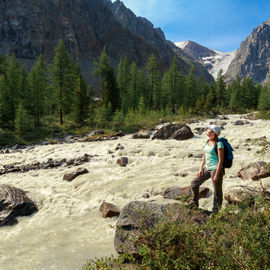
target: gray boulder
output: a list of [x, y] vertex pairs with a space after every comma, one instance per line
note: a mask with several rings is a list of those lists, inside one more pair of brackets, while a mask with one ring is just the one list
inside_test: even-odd
[[[179, 200], [187, 198], [192, 196], [191, 187], [180, 187], [174, 186], [166, 189], [162, 194], [164, 198], [173, 199]], [[209, 188], [204, 187], [200, 187], [199, 190], [199, 198], [206, 198], [208, 194], [209, 190]]]
[[18, 222], [16, 218], [16, 217], [21, 216], [27, 216], [32, 214], [37, 211], [38, 211], [37, 207], [33, 201], [26, 195], [26, 192], [20, 189], [11, 186], [5, 185], [0, 185], [0, 226], [9, 225], [13, 225], [17, 223]]
[[141, 239], [143, 238], [145, 230], [148, 230], [155, 227], [159, 222], [169, 221], [176, 222], [180, 224], [185, 221], [190, 223], [205, 224], [207, 221], [208, 217], [207, 213], [197, 212], [191, 209], [186, 208], [177, 203], [161, 205], [155, 203], [141, 202], [137, 201], [133, 201], [124, 207], [119, 217], [118, 221], [116, 225], [116, 229], [114, 242], [115, 250], [119, 253], [127, 252], [131, 254], [136, 254], [141, 243]]
[[188, 126], [184, 124], [169, 124], [164, 126], [160, 129], [153, 135], [152, 139], [161, 139], [163, 140], [168, 139], [185, 140], [194, 137], [194, 135], [189, 126]]

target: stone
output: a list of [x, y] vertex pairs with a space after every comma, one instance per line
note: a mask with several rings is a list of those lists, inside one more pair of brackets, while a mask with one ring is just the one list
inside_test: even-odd
[[[182, 187], [174, 186], [166, 189], [162, 194], [164, 198], [170, 199], [174, 199], [178, 200], [185, 199], [189, 197], [191, 197], [192, 193], [191, 192], [191, 187]], [[209, 192], [209, 188], [204, 187], [200, 187], [199, 190], [199, 198], [206, 198]]]
[[204, 127], [198, 127], [194, 129], [195, 130], [193, 131], [199, 135], [203, 134], [203, 132], [204, 132], [208, 129]]
[[224, 194], [225, 201], [226, 200], [227, 200], [229, 204], [239, 204], [244, 202], [242, 201], [247, 201], [253, 202], [254, 200], [254, 196], [252, 196], [250, 192], [243, 191], [239, 190], [233, 190]]
[[115, 151], [119, 150], [123, 150], [124, 148], [124, 146], [119, 143], [118, 143], [115, 149]]
[[104, 201], [101, 205], [99, 209], [102, 214], [103, 218], [110, 218], [115, 216], [119, 216], [121, 211], [118, 208], [118, 207], [110, 203], [108, 203]]
[[185, 126], [178, 130], [172, 135], [172, 139], [179, 140], [185, 140], [193, 138], [194, 136], [193, 132], [192, 132], [190, 127], [186, 125]]
[[128, 158], [126, 157], [121, 157], [117, 160], [117, 164], [121, 166], [121, 167], [125, 167], [128, 163]]
[[242, 120], [238, 120], [234, 122], [234, 125], [244, 125], [245, 124]]
[[16, 217], [21, 216], [27, 216], [31, 215], [35, 212], [38, 211], [37, 207], [33, 201], [27, 196], [26, 192], [18, 188], [6, 185], [0, 185], [0, 226], [9, 225], [13, 225], [17, 223], [18, 222], [16, 218]]
[[132, 138], [135, 139], [149, 139], [151, 135], [151, 132], [148, 130], [140, 130], [140, 131], [134, 134], [133, 134]]
[[262, 161], [258, 162], [250, 163], [239, 171], [237, 175], [243, 179], [246, 180], [252, 179], [250, 180], [256, 180], [270, 176], [270, 170], [267, 166], [267, 163]]
[[194, 135], [191, 130], [187, 125], [183, 124], [167, 124], [160, 129], [153, 135], [152, 139], [160, 139], [164, 140], [167, 139], [171, 139], [173, 138], [179, 140], [183, 140], [188, 139], [193, 137]]
[[140, 239], [141, 239], [144, 234], [144, 231], [155, 227], [159, 222], [164, 221], [176, 222], [178, 224], [185, 221], [191, 224], [206, 224], [209, 216], [205, 213], [199, 213], [191, 209], [188, 209], [178, 203], [162, 205], [150, 202], [132, 201], [123, 208], [117, 222], [114, 241], [114, 245], [117, 253], [121, 253], [126, 252], [130, 254], [136, 254], [141, 243]]
[[81, 175], [85, 174], [89, 172], [86, 168], [78, 168], [75, 172], [66, 174], [63, 176], [63, 180], [71, 181], [73, 180], [80, 175]]

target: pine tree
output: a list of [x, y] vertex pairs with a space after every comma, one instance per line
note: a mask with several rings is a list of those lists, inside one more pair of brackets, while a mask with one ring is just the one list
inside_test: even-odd
[[161, 77], [159, 69], [157, 57], [153, 54], [152, 54], [148, 61], [147, 65], [146, 66], [147, 74], [148, 92], [146, 96], [147, 96], [147, 100], [149, 100], [150, 109], [158, 110], [161, 109]]
[[138, 69], [136, 63], [133, 61], [131, 65], [130, 72], [130, 79], [128, 85], [128, 98], [129, 100], [128, 105], [128, 109], [132, 109], [133, 110], [137, 109], [137, 108], [139, 101], [138, 83]]
[[15, 124], [15, 130], [18, 135], [21, 136], [25, 135], [26, 132], [30, 130], [31, 130], [31, 125], [32, 125], [30, 116], [26, 109], [23, 107], [22, 103], [20, 103], [16, 111]]
[[94, 62], [95, 67], [94, 69], [94, 73], [100, 77], [101, 91], [102, 104], [106, 106], [110, 103], [112, 108], [113, 112], [117, 110], [120, 106], [120, 98], [116, 80], [114, 73], [114, 68], [110, 65], [110, 61], [108, 56], [106, 53], [106, 48], [104, 48], [102, 52], [97, 61]]
[[122, 99], [127, 93], [129, 81], [130, 69], [129, 62], [126, 56], [125, 58], [121, 58], [119, 64], [118, 63], [117, 80], [117, 84], [119, 91], [120, 98]]
[[31, 70], [29, 74], [29, 93], [26, 99], [26, 108], [30, 108], [32, 114], [34, 118], [34, 122], [36, 128], [40, 126], [40, 120], [43, 115], [44, 116], [47, 97], [48, 83], [48, 72], [46, 64], [43, 55], [40, 55], [37, 61]]
[[20, 100], [19, 96], [21, 91], [22, 81], [21, 71], [19, 63], [14, 54], [12, 54], [12, 56], [8, 64], [6, 74], [2, 82], [1, 92], [1, 96], [2, 118], [4, 126], [10, 128], [14, 129], [14, 124], [16, 109], [18, 105]]
[[187, 110], [190, 108], [194, 109], [198, 96], [198, 92], [197, 85], [194, 74], [195, 70], [194, 66], [192, 66], [189, 73], [186, 77], [185, 82], [185, 90], [184, 99], [184, 103], [183, 103], [185, 111], [189, 111]]
[[179, 68], [176, 57], [174, 57], [172, 62], [171, 65], [168, 70], [164, 75], [162, 83], [162, 87], [163, 93], [162, 97], [163, 103], [163, 107], [166, 108], [166, 107], [171, 109], [171, 111], [175, 113], [182, 103], [184, 87], [184, 80], [182, 74], [179, 70]]
[[223, 75], [223, 71], [221, 68], [218, 73], [216, 83], [216, 91], [217, 101], [217, 105], [223, 108], [225, 107], [226, 103], [226, 94], [225, 96], [226, 90], [226, 83], [224, 82]]
[[54, 87], [55, 92], [55, 103], [59, 113], [60, 124], [63, 125], [64, 121], [64, 115], [68, 115], [71, 110], [71, 105], [73, 102], [73, 98], [76, 80], [75, 79], [77, 71], [76, 67], [73, 62], [70, 55], [68, 53], [63, 40], [61, 40], [55, 50], [55, 54], [51, 71], [52, 75], [52, 79]]
[[270, 88], [267, 84], [266, 86], [262, 87], [261, 92], [259, 97], [259, 101], [258, 106], [259, 111], [264, 112], [270, 110]]
[[88, 116], [89, 102], [90, 104], [89, 97], [87, 94], [87, 87], [86, 83], [83, 78], [81, 74], [80, 74], [77, 79], [77, 82], [75, 90], [75, 96], [73, 108], [73, 114], [74, 120], [80, 125], [78, 126], [82, 126], [85, 120], [86, 120]]
[[231, 94], [229, 106], [232, 110], [233, 112], [242, 111], [245, 107], [245, 96], [243, 92], [243, 88], [241, 86], [240, 78], [238, 77], [239, 78], [235, 79], [229, 87], [230, 89], [229, 91]]

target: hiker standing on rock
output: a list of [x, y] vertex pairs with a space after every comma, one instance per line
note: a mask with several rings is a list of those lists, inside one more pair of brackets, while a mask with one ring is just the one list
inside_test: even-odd
[[220, 127], [216, 125], [211, 125], [207, 127], [206, 135], [210, 138], [205, 145], [203, 159], [197, 177], [192, 180], [191, 184], [191, 188], [193, 197], [189, 204], [192, 206], [199, 207], [199, 186], [203, 183], [210, 178], [212, 178], [213, 185], [214, 191], [214, 198], [212, 211], [215, 213], [221, 208], [223, 199], [222, 185], [224, 172], [223, 164], [224, 156], [224, 146], [222, 142], [217, 140], [220, 133]]

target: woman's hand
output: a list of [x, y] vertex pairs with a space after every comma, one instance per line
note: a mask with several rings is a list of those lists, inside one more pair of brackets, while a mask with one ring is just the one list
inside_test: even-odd
[[203, 174], [203, 168], [200, 168], [199, 172], [197, 174], [198, 177], [201, 177]]
[[216, 184], [218, 181], [218, 174], [216, 172], [213, 178], [213, 182]]

